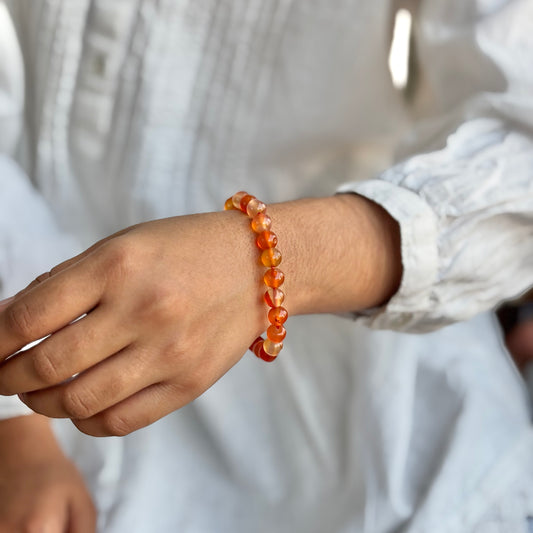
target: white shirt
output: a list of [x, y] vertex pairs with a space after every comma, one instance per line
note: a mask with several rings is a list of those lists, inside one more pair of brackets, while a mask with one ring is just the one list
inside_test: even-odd
[[[385, 0], [293, 0], [125, 1], [121, 0], [31, 1], [7, 1], [17, 37], [3, 23], [0, 39], [0, 145], [4, 154], [0, 161], [0, 278], [7, 297], [35, 276], [111, 232], [142, 220], [219, 209], [226, 197], [244, 187], [269, 202], [339, 191], [356, 191], [382, 204], [401, 224], [404, 274], [400, 290], [384, 308], [371, 310], [355, 322], [334, 316], [292, 318], [282, 360], [270, 366], [248, 356], [197, 401], [151, 426], [122, 439], [92, 439], [59, 421], [58, 436], [83, 471], [100, 509], [100, 529], [109, 533], [167, 531], [385, 532], [520, 531], [533, 508], [530, 416], [523, 384], [503, 347], [492, 315], [477, 315], [533, 284], [533, 111], [531, 61], [533, 50], [533, 3], [529, 0], [422, 0], [415, 19], [420, 86], [410, 104], [392, 87], [386, 61], [392, 2]], [[25, 412], [17, 401], [5, 398], [0, 407], [4, 417]]]

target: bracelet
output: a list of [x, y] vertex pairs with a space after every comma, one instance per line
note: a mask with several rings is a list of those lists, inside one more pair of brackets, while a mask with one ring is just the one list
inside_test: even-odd
[[289, 316], [287, 310], [281, 306], [284, 300], [285, 294], [280, 288], [284, 281], [284, 273], [277, 268], [282, 259], [281, 253], [276, 247], [278, 240], [277, 236], [271, 231], [272, 220], [266, 213], [266, 205], [253, 196], [241, 190], [225, 201], [224, 210], [239, 210], [251, 217], [251, 227], [256, 235], [256, 244], [261, 252], [260, 259], [263, 266], [268, 267], [263, 279], [267, 289], [262, 298], [269, 307], [268, 318], [270, 325], [267, 330], [267, 338], [257, 337], [249, 348], [257, 357], [268, 362], [274, 361], [283, 347], [283, 341], [286, 335], [286, 331], [283, 325]]

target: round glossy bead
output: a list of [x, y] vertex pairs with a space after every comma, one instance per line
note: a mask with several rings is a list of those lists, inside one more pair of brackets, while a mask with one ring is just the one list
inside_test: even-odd
[[263, 344], [263, 348], [266, 353], [271, 356], [277, 356], [283, 347], [283, 343], [281, 342], [274, 342], [269, 339], [266, 339]]
[[255, 198], [254, 196], [247, 194], [246, 195], [242, 197], [240, 202], [239, 205], [239, 209], [244, 213], [246, 213], [248, 203]]
[[278, 239], [276, 235], [271, 231], [264, 231], [257, 236], [256, 241], [257, 246], [262, 250], [265, 250], [269, 248], [273, 248], [278, 244]]
[[269, 268], [264, 275], [264, 282], [268, 287], [277, 288], [283, 284], [284, 280], [284, 275], [282, 271], [276, 268]]
[[260, 354], [263, 347], [263, 343], [264, 341], [262, 337], [257, 337], [249, 348], [257, 357], [260, 357]]
[[231, 210], [235, 209], [235, 208], [233, 204], [233, 197], [231, 197], [227, 199], [224, 205], [224, 210]]
[[279, 326], [271, 325], [267, 330], [267, 338], [274, 342], [281, 342], [285, 339], [286, 335], [286, 330], [283, 326]]
[[288, 313], [286, 309], [282, 307], [276, 307], [270, 309], [268, 313], [268, 318], [271, 324], [276, 326], [280, 326], [284, 324], [288, 317]]
[[244, 191], [240, 191], [238, 192], [232, 196], [232, 200], [234, 208], [236, 209], [240, 209], [240, 203], [242, 198], [248, 194], [248, 193]]
[[259, 213], [252, 219], [251, 224], [252, 229], [256, 233], [261, 233], [265, 231], [270, 230], [272, 222], [270, 217], [264, 213]]
[[253, 199], [249, 201], [246, 207], [246, 212], [248, 216], [252, 218], [256, 216], [257, 214], [262, 213], [266, 210], [266, 205], [262, 202], [257, 199], [258, 198], [253, 198]]
[[273, 356], [268, 354], [263, 347], [262, 345], [258, 357], [261, 359], [267, 362], [271, 362], [275, 360], [277, 357], [277, 355]]
[[282, 258], [281, 252], [276, 248], [270, 248], [263, 251], [261, 255], [261, 260], [262, 264], [266, 267], [274, 267], [278, 266], [281, 262]]
[[283, 302], [285, 297], [284, 293], [281, 289], [277, 288], [269, 288], [264, 295], [264, 300], [266, 304], [270, 307], [280, 307]]

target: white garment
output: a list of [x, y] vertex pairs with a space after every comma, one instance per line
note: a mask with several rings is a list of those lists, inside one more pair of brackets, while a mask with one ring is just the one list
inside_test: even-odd
[[[283, 360], [268, 366], [252, 357], [246, 357], [200, 399], [151, 426], [122, 439], [94, 439], [78, 434], [66, 421], [55, 424], [60, 438], [83, 470], [99, 506], [101, 530], [109, 533], [194, 532], [455, 532], [526, 531], [526, 516], [533, 513], [532, 433], [523, 385], [503, 348], [491, 315], [472, 317], [533, 284], [533, 81], [530, 68], [533, 51], [533, 2], [529, 0], [422, 0], [414, 26], [424, 89], [409, 107], [391, 85], [386, 60], [391, 0], [208, 0], [204, 2], [164, 0], [7, 0], [25, 64], [26, 99], [20, 100], [21, 69], [15, 60], [0, 65], [0, 137], [5, 156], [0, 162], [0, 279], [8, 296], [36, 275], [103, 236], [142, 220], [219, 208], [228, 195], [245, 187], [268, 202], [354, 190], [382, 204], [401, 223], [404, 275], [400, 290], [384, 308], [370, 311], [358, 321], [393, 331], [378, 331], [336, 316], [291, 318]], [[409, 141], [402, 154], [421, 153], [364, 182], [384, 168], [402, 138]], [[14, 37], [2, 29], [0, 57], [18, 58]], [[0, 412], [12, 417], [19, 405], [7, 398]], [[22, 141], [15, 152], [12, 147], [24, 120]], [[379, 154], [374, 165], [368, 163], [368, 153]]]

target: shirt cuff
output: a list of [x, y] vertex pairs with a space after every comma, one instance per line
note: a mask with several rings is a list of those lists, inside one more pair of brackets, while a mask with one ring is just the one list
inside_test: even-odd
[[[400, 225], [403, 274], [399, 290], [385, 305], [357, 313], [356, 317], [369, 326], [375, 329], [411, 330], [420, 322], [421, 309], [431, 308], [428, 301], [426, 305], [421, 299], [429, 299], [431, 294], [430, 288], [436, 283], [438, 276], [438, 226], [436, 214], [422, 198], [409, 190], [379, 179], [345, 184], [337, 192], [342, 193], [356, 193], [382, 206]], [[424, 326], [428, 330], [434, 329], [425, 321]]]

